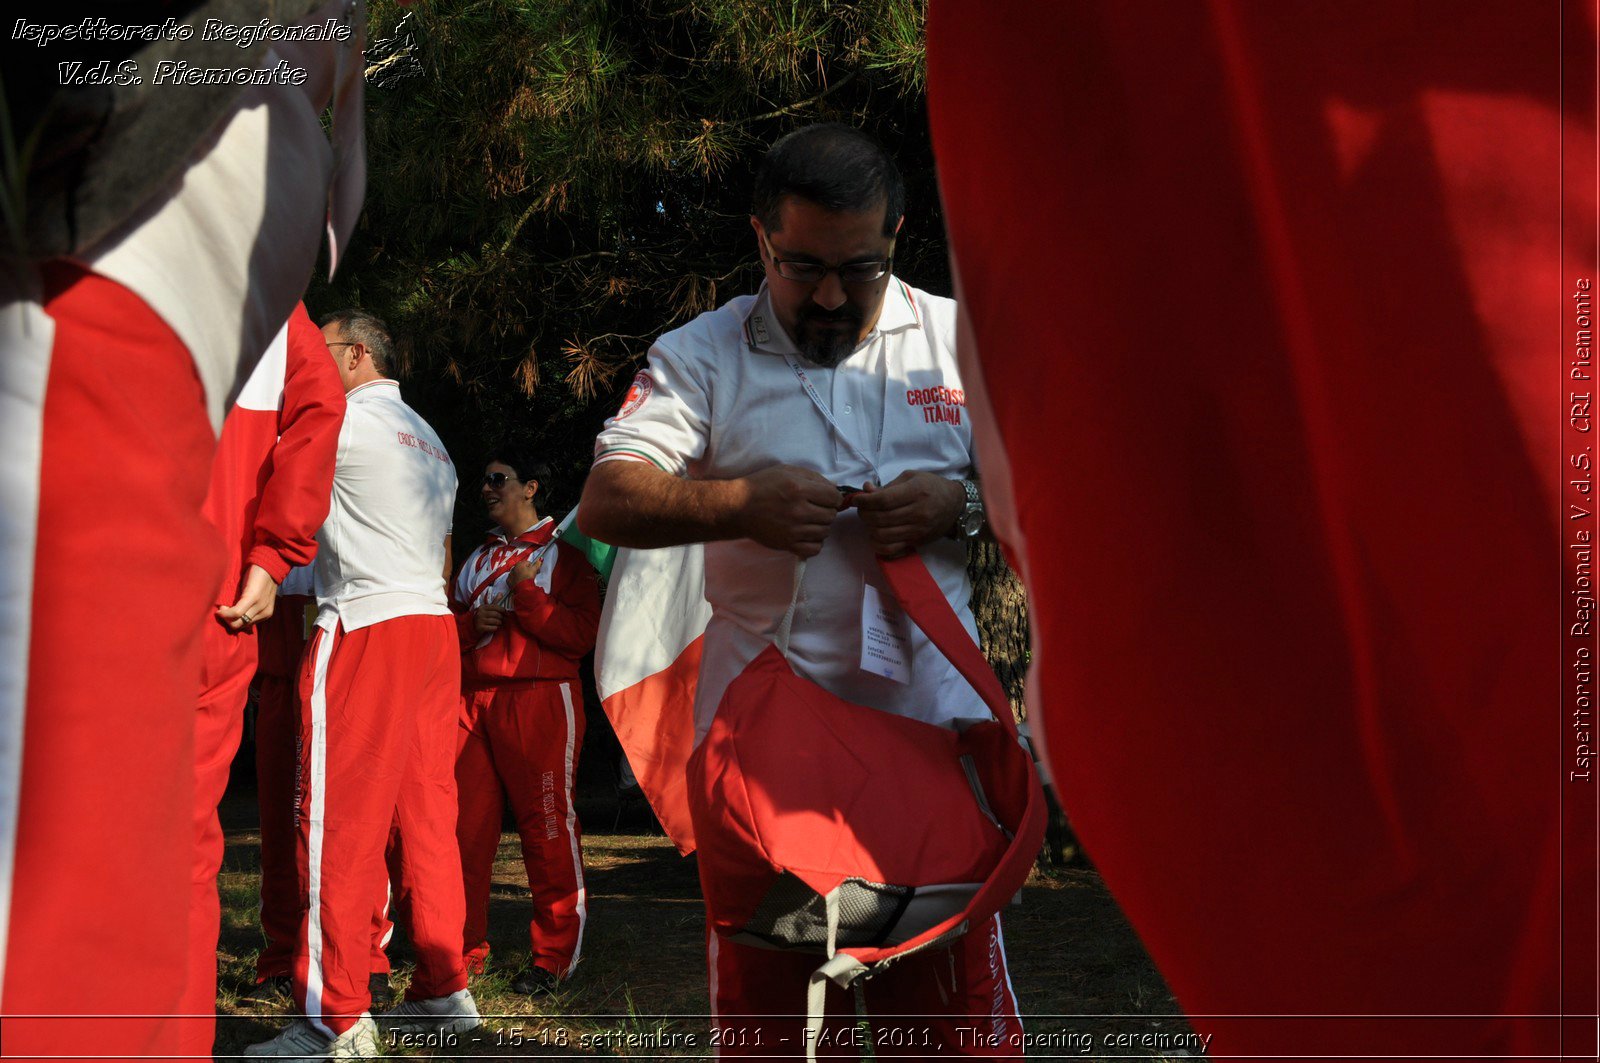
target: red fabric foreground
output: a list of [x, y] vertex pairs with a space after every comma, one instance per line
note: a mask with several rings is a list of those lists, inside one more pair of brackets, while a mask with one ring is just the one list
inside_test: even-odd
[[201, 627], [222, 572], [222, 543], [200, 512], [215, 444], [190, 354], [169, 327], [130, 291], [98, 275], [59, 261], [44, 268], [44, 310], [56, 323], [43, 415], [42, 453], [22, 772], [0, 1041], [8, 1057], [175, 1059], [181, 1056], [192, 830], [194, 697], [201, 666]]
[[[1594, 659], [1593, 632], [1566, 635], [1586, 581], [1591, 504], [1572, 514], [1567, 459], [1593, 443], [1584, 420], [1568, 424], [1568, 392], [1590, 390], [1572, 341], [1593, 275], [1594, 25], [1592, 5], [1156, 2], [1012, 3], [932, 5], [929, 42], [931, 113], [950, 240], [981, 369], [966, 382], [987, 395], [986, 488], [1006, 508], [1034, 610], [1034, 720], [1075, 828], [1216, 1057], [1233, 1055], [1442, 1056], [1594, 1053], [1594, 1020], [1558, 1029], [1557, 1014], [1562, 934], [1588, 946], [1567, 951], [1566, 1010], [1593, 1012], [1593, 894], [1578, 904], [1578, 876], [1592, 878], [1594, 781], [1582, 779], [1569, 666]], [[1568, 876], [1564, 927], [1558, 919], [1558, 828], [1566, 801]]]

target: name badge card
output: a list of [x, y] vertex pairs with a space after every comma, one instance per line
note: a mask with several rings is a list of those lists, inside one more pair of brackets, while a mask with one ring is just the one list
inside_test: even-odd
[[862, 647], [860, 665], [861, 670], [902, 683], [909, 683], [911, 678], [911, 652], [907, 619], [896, 603], [869, 584], [864, 584], [862, 608]]

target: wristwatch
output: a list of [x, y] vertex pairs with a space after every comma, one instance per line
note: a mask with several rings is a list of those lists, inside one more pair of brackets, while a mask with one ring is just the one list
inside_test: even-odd
[[960, 481], [965, 494], [964, 510], [959, 514], [950, 536], [959, 540], [971, 540], [978, 537], [985, 525], [985, 513], [978, 485], [974, 480], [964, 479]]

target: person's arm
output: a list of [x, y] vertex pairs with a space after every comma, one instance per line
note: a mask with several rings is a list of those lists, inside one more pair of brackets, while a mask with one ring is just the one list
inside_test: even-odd
[[451, 602], [452, 615], [456, 628], [459, 649], [463, 652], [472, 649], [479, 635], [476, 626], [477, 615], [475, 610], [470, 610]]
[[649, 548], [744, 538], [805, 558], [817, 556], [840, 506], [839, 489], [815, 471], [784, 465], [773, 466], [745, 477], [728, 480], [690, 480], [677, 477], [643, 461], [611, 460], [596, 465], [587, 478], [577, 518], [580, 529], [591, 538], [622, 547]]
[[315, 534], [329, 512], [336, 452], [346, 407], [342, 385], [323, 339], [301, 304], [296, 307], [287, 324], [287, 352], [278, 437], [272, 451], [272, 470], [262, 489], [237, 602], [217, 609], [217, 616], [235, 631], [273, 615], [278, 584], [294, 566], [307, 564], [316, 554]]
[[841, 503], [837, 488], [817, 472], [780, 464], [734, 479], [690, 479], [689, 472], [705, 455], [715, 416], [715, 357], [692, 341], [681, 351], [664, 338], [651, 347], [647, 368], [638, 374], [621, 411], [607, 422], [597, 439], [596, 460], [584, 488], [577, 519], [580, 529], [592, 538], [622, 547], [649, 548], [745, 538], [804, 557], [817, 555]]
[[247, 569], [234, 605], [217, 607], [216, 615], [233, 631], [240, 631], [249, 626], [270, 618], [275, 612], [278, 589], [277, 582], [267, 570], [256, 564], [250, 564]]
[[[524, 561], [515, 566], [510, 574], [515, 622], [522, 631], [545, 647], [573, 659], [580, 658], [595, 647], [601, 605], [597, 578], [594, 570], [577, 550], [558, 543], [549, 554], [532, 563]], [[538, 575], [547, 564], [551, 566], [548, 593], [539, 585]]]
[[329, 513], [337, 449], [346, 409], [343, 387], [320, 331], [312, 323], [302, 304], [296, 307], [288, 322], [286, 365], [277, 441], [272, 450], [272, 471], [262, 489], [253, 532], [253, 545], [245, 561], [265, 569], [277, 583], [282, 580], [291, 567], [309, 563], [316, 553], [315, 534]]

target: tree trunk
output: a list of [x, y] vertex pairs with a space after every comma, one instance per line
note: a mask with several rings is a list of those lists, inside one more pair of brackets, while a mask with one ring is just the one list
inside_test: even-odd
[[1017, 719], [1025, 721], [1024, 680], [1031, 656], [1026, 595], [1020, 580], [1007, 564], [998, 545], [992, 541], [984, 540], [971, 545], [968, 557], [968, 573], [973, 585], [972, 607], [985, 655], [999, 677]]
[[[973, 585], [972, 607], [985, 656], [1001, 681], [1019, 724], [1027, 721], [1024, 699], [1024, 683], [1031, 656], [1027, 596], [1019, 577], [1011, 570], [996, 542], [982, 541], [969, 548], [968, 573]], [[1046, 838], [1036, 863], [1044, 870], [1089, 866], [1051, 786], [1045, 788], [1047, 807]]]

